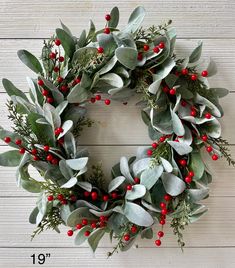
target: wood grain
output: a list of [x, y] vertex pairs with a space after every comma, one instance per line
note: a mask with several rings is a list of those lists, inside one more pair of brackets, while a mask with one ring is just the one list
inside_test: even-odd
[[104, 27], [105, 23], [104, 14], [110, 11], [113, 6], [118, 4], [121, 14], [121, 18], [120, 29], [124, 26], [130, 14], [135, 7], [143, 4], [147, 12], [144, 25], [158, 24], [167, 20], [172, 19], [179, 33], [180, 37], [188, 38], [192, 37], [197, 38], [207, 37], [216, 38], [232, 38], [235, 30], [235, 22], [234, 18], [235, 4], [233, 0], [224, 0], [220, 1], [212, 0], [205, 1], [199, 0], [184, 1], [180, 2], [172, 0], [165, 1], [161, 0], [156, 3], [153, 1], [134, 1], [136, 0], [126, 1], [122, 0], [117, 2], [105, 0], [101, 1], [74, 1], [58, 0], [54, 1], [40, 0], [33, 1], [29, 0], [16, 0], [12, 1], [8, 0], [0, 0], [0, 38], [44, 38], [53, 33], [54, 29], [58, 27], [60, 19], [71, 28], [74, 33], [78, 34], [83, 28], [87, 28], [89, 18], [93, 19], [97, 27]]

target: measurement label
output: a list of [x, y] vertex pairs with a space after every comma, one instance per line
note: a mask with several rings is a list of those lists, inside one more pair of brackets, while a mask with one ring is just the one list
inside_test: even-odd
[[43, 265], [45, 263], [48, 258], [50, 258], [51, 254], [50, 253], [46, 253], [46, 254], [41, 253], [39, 254], [34, 254], [30, 256], [32, 259], [33, 264], [38, 264]]

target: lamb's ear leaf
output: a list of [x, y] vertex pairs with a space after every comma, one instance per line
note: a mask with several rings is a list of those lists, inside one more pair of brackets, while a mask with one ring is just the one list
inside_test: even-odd
[[189, 58], [189, 63], [193, 63], [199, 60], [201, 56], [202, 48], [202, 42], [199, 42], [198, 46], [194, 49]]
[[173, 196], [176, 196], [180, 194], [185, 190], [186, 186], [183, 180], [182, 180], [178, 177], [171, 173], [168, 173], [164, 172], [161, 178], [165, 189], [167, 193]]
[[0, 166], [3, 166], [14, 167], [18, 166], [21, 160], [22, 156], [23, 155], [20, 155], [18, 150], [10, 150], [12, 151], [8, 151], [0, 154]]
[[106, 231], [105, 232], [105, 228], [99, 228], [97, 229], [91, 233], [89, 237], [88, 238], [88, 243], [93, 252], [95, 252], [97, 247], [99, 243], [99, 242], [104, 235]]
[[56, 34], [57, 36], [60, 40], [66, 54], [69, 58], [71, 58], [75, 50], [75, 44], [74, 40], [68, 32], [62, 29], [58, 28], [56, 30]]
[[119, 20], [119, 11], [118, 7], [115, 6], [115, 8], [114, 6], [110, 13], [111, 18], [109, 22], [108, 20], [108, 27], [112, 28], [116, 28], [118, 24]]
[[119, 62], [126, 67], [132, 70], [135, 69], [135, 68], [137, 64], [137, 57], [138, 53], [136, 49], [129, 47], [120, 47], [116, 49], [115, 54]]
[[43, 70], [41, 64], [35, 56], [26, 50], [19, 50], [17, 53], [18, 56], [21, 61], [29, 68], [33, 71], [38, 74], [43, 74]]
[[27, 101], [28, 101], [28, 99], [26, 95], [20, 90], [17, 88], [15, 86], [11, 81], [5, 78], [3, 78], [2, 81], [2, 83], [6, 91], [9, 96], [16, 95], [14, 96], [19, 96]]
[[128, 25], [126, 27], [123, 31], [123, 32], [128, 33], [132, 33], [136, 32], [141, 25], [145, 16], [145, 9], [141, 6], [137, 6], [131, 14], [128, 21]]

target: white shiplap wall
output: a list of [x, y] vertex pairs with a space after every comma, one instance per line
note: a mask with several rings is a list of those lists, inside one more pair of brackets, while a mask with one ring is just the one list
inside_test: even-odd
[[[157, 24], [168, 19], [173, 19], [174, 25], [177, 29], [179, 39], [177, 45], [178, 54], [191, 49], [199, 39], [203, 39], [204, 45], [203, 57], [208, 57], [212, 56], [218, 64], [220, 76], [212, 79], [211, 84], [215, 86], [226, 87], [231, 91], [230, 95], [221, 101], [226, 114], [223, 120], [224, 135], [229, 141], [232, 154], [235, 157], [235, 123], [234, 119], [235, 105], [235, 38], [235, 0], [198, 0], [184, 1], [180, 0], [138, 1], [111, 1], [39, 0], [0, 0], [0, 76], [9, 78], [22, 89], [27, 92], [25, 76], [34, 75], [17, 59], [16, 50], [23, 48], [29, 50], [39, 56], [42, 39], [50, 36], [59, 24], [59, 19], [69, 26], [76, 35], [87, 26], [88, 19], [92, 18], [97, 26], [103, 27], [103, 16], [117, 3], [121, 12], [121, 27], [125, 23], [132, 9], [139, 5], [144, 5], [148, 13], [144, 25]], [[106, 238], [102, 243], [94, 259], [85, 245], [79, 248], [73, 247], [73, 238], [69, 239], [63, 232], [59, 235], [49, 232], [43, 234], [30, 243], [30, 237], [33, 227], [27, 223], [28, 214], [34, 206], [35, 196], [18, 189], [15, 184], [14, 169], [0, 167], [0, 268], [27, 267], [36, 267], [30, 257], [34, 253], [51, 253], [51, 257], [42, 267], [173, 267], [222, 268], [235, 267], [235, 169], [228, 167], [224, 160], [212, 163], [205, 153], [209, 166], [215, 175], [211, 190], [211, 198], [205, 202], [210, 208], [209, 212], [198, 222], [188, 228], [185, 233], [186, 246], [184, 255], [179, 250], [169, 227], [167, 227], [162, 248], [155, 248], [151, 241], [139, 241], [139, 248], [131, 250], [125, 253], [116, 255], [107, 261], [105, 253], [112, 247]], [[80, 144], [89, 146], [94, 161], [98, 159], [102, 159], [106, 175], [110, 166], [118, 161], [120, 156], [134, 153], [137, 145], [149, 143], [146, 130], [140, 118], [138, 109], [132, 101], [127, 107], [117, 103], [113, 103], [108, 107], [101, 104], [90, 106], [90, 116], [97, 121], [92, 131], [85, 131], [80, 140]], [[9, 128], [5, 104], [6, 94], [0, 85], [0, 125]], [[0, 151], [4, 152], [8, 148], [0, 142]]]

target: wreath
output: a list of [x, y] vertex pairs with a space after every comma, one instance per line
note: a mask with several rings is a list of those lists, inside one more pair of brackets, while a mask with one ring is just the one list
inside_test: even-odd
[[[124, 251], [130, 248], [138, 237], [150, 239], [154, 236], [156, 246], [160, 246], [164, 232], [163, 227], [168, 219], [181, 249], [184, 245], [182, 231], [188, 224], [196, 221], [208, 210], [200, 201], [208, 197], [212, 177], [201, 156], [201, 151], [206, 150], [214, 161], [224, 156], [231, 165], [235, 164], [227, 148], [228, 142], [221, 138], [221, 126], [218, 119], [224, 115], [218, 99], [228, 94], [228, 90], [221, 88], [210, 88], [207, 78], [217, 73], [215, 62], [211, 59], [206, 68], [202, 68], [200, 59], [202, 47], [201, 41], [190, 55], [178, 59], [174, 52], [176, 37], [175, 29], [171, 27], [171, 21], [158, 26], [152, 26], [147, 29], [140, 27], [145, 15], [144, 7], [137, 7], [132, 13], [125, 28], [118, 31], [119, 12], [116, 6], [105, 17], [106, 23], [104, 29], [96, 30], [94, 23], [90, 21], [89, 32], [83, 30], [79, 38], [75, 37], [64, 23], [49, 40], [45, 40], [40, 60], [26, 50], [19, 50], [18, 55], [20, 60], [36, 73], [36, 79], [27, 78], [30, 94], [26, 94], [6, 79], [2, 80], [3, 85], [10, 98], [8, 102], [9, 118], [13, 125], [13, 132], [0, 128], [0, 136], [9, 146], [17, 148], [0, 154], [0, 166], [17, 167], [17, 185], [32, 193], [40, 193], [36, 205], [29, 217], [29, 222], [38, 225], [31, 238], [47, 229], [52, 229], [59, 232], [59, 225], [68, 226], [67, 236], [75, 236], [75, 244], [79, 245], [86, 241], [94, 252], [105, 233], [109, 233], [110, 239], [116, 239], [116, 245], [110, 255], [119, 250]], [[138, 147], [136, 155], [130, 158], [121, 157], [120, 162], [112, 167], [110, 181], [105, 180], [100, 164], [92, 166], [88, 163], [88, 151], [75, 142], [83, 128], [92, 126], [93, 121], [86, 116], [88, 103], [103, 102], [109, 106], [113, 100], [125, 103], [134, 96], [138, 99], [138, 105], [144, 122], [147, 126], [149, 136], [153, 142], [150, 146]], [[32, 166], [37, 172], [36, 177], [31, 175], [30, 170]], [[153, 224], [158, 225], [159, 229], [154, 235]]]

